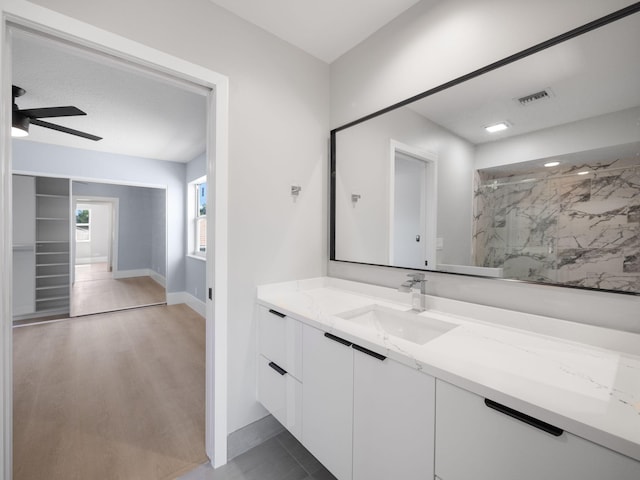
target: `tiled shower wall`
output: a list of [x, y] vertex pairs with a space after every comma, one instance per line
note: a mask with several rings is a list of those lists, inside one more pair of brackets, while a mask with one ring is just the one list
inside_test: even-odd
[[[640, 159], [628, 159], [564, 169], [497, 178], [486, 172], [476, 172], [474, 203], [474, 260], [478, 266], [503, 267], [505, 278], [510, 278], [623, 291], [640, 292]], [[590, 172], [581, 176], [577, 172]]]

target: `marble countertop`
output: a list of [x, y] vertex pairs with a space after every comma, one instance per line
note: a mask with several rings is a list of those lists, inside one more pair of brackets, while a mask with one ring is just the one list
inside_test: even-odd
[[420, 345], [389, 335], [383, 331], [339, 318], [338, 314], [375, 304], [398, 310], [410, 310], [410, 295], [392, 289], [325, 277], [258, 287], [258, 303], [286, 314], [309, 325], [337, 335], [402, 363], [482, 396], [486, 397], [640, 461], [640, 335], [612, 330], [434, 297], [427, 297], [427, 311], [418, 315], [453, 323], [456, 327], [428, 342]]

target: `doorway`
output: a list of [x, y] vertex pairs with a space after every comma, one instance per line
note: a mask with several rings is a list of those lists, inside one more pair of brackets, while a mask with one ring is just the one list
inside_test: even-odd
[[395, 266], [420, 269], [434, 269], [436, 262], [436, 241], [437, 183], [436, 156], [429, 152], [392, 140], [390, 148], [389, 226], [389, 264]]
[[[215, 467], [226, 463], [226, 384], [227, 248], [227, 217], [228, 95], [228, 79], [220, 74], [121, 37], [104, 32], [89, 25], [62, 15], [52, 16], [47, 9], [19, 0], [1, 6], [2, 14], [0, 59], [2, 63], [2, 97], [9, 93], [11, 84], [10, 67], [11, 45], [9, 27], [23, 25], [74, 44], [123, 59], [142, 68], [189, 81], [209, 89], [207, 97], [207, 170], [210, 178], [214, 179], [215, 187], [210, 189], [210, 220], [208, 228], [211, 247], [208, 252], [207, 284], [212, 285], [212, 296], [217, 302], [206, 301], [206, 359], [207, 407], [206, 438], [207, 453]], [[3, 377], [0, 394], [3, 434], [1, 438], [2, 467], [5, 478], [11, 478], [11, 420], [12, 416], [11, 387], [12, 370], [11, 291], [12, 262], [11, 251], [12, 231], [4, 227], [0, 244], [0, 267], [3, 293], [1, 306], [2, 326], [0, 341], [2, 348], [1, 368]], [[0, 117], [2, 141], [0, 178], [3, 186], [0, 196], [0, 210], [3, 214], [3, 224], [11, 215], [11, 178], [12, 166], [8, 122], [10, 101], [2, 101], [6, 111]]]
[[[166, 303], [167, 268], [166, 207], [166, 193], [165, 189], [82, 181], [72, 181], [73, 206], [71, 212], [73, 224], [71, 266], [72, 277], [70, 307], [71, 317]], [[136, 214], [119, 214], [121, 210], [136, 210]]]

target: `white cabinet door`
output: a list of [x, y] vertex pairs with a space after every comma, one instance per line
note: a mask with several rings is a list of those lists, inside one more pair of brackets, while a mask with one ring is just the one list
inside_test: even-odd
[[13, 279], [12, 286], [13, 312], [14, 316], [31, 314], [35, 312], [36, 265], [35, 256], [36, 226], [36, 203], [35, 178], [30, 176], [13, 175], [12, 179], [13, 203]]
[[350, 480], [352, 476], [352, 420], [353, 398], [353, 353], [350, 347], [326, 336], [324, 332], [303, 324], [303, 437], [302, 444], [339, 480]]
[[434, 378], [389, 359], [381, 360], [370, 355], [354, 350], [354, 406], [353, 439], [353, 480], [387, 480], [391, 479], [414, 480], [433, 479], [435, 382]]
[[488, 407], [483, 398], [441, 381], [436, 382], [436, 448], [435, 467], [436, 475], [442, 480], [579, 480], [636, 480], [640, 479], [640, 463], [627, 457], [565, 432], [558, 436], [547, 433], [524, 422]]
[[301, 439], [302, 429], [302, 384], [278, 365], [259, 354], [258, 359], [258, 399], [267, 410], [286, 428], [297, 438]]

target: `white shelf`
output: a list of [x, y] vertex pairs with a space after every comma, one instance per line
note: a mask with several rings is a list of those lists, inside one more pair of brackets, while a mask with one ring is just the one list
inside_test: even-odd
[[54, 285], [48, 286], [36, 287], [36, 291], [43, 290], [47, 290], [65, 288], [69, 286], [67, 284], [63, 284], [61, 285]]
[[41, 312], [69, 309], [70, 247], [70, 202], [69, 191], [70, 183], [68, 179], [41, 177], [36, 177], [36, 210], [35, 214], [36, 226], [36, 284], [35, 288], [36, 296], [36, 311]]
[[36, 197], [56, 198], [64, 199], [68, 199], [68, 195], [52, 194], [48, 194], [38, 193], [37, 192]]
[[36, 299], [36, 302], [44, 302], [58, 300], [67, 300], [69, 299], [69, 295], [62, 295], [64, 296], [59, 296], [42, 298]]

